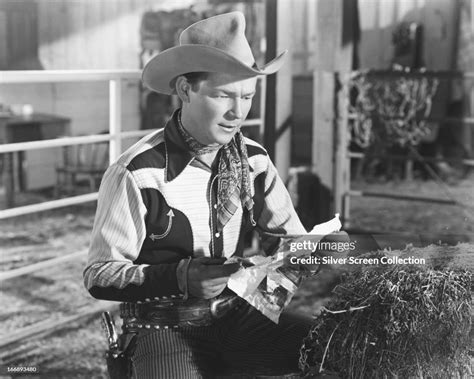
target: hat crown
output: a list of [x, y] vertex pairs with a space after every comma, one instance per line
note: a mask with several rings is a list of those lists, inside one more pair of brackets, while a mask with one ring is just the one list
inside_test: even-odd
[[191, 25], [182, 32], [179, 39], [181, 45], [206, 45], [223, 51], [249, 66], [255, 65], [255, 60], [248, 42], [245, 36], [245, 16], [240, 12], [236, 11], [215, 16], [195, 23]]

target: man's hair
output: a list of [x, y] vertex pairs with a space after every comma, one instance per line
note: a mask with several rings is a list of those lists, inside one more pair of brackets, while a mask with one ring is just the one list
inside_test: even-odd
[[200, 81], [206, 80], [206, 77], [207, 79], [209, 73], [207, 72], [192, 72], [181, 75], [185, 77], [191, 86], [191, 90], [196, 91], [198, 88]]

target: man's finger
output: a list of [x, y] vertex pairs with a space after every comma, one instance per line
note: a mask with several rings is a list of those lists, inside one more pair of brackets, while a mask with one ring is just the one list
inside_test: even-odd
[[195, 259], [198, 260], [200, 264], [207, 265], [222, 265], [226, 260], [226, 258], [224, 257], [202, 257]]
[[217, 286], [226, 285], [228, 280], [228, 277], [219, 277], [217, 278], [207, 279], [202, 282], [204, 286]]
[[206, 291], [214, 293], [218, 292], [220, 293], [226, 287], [226, 283], [223, 283], [214, 285], [207, 286], [206, 284], [205, 288], [205, 292]]
[[204, 292], [212, 292], [221, 291], [226, 286], [226, 282], [222, 283], [214, 283], [206, 282], [198, 285], [193, 284], [195, 283], [190, 283], [190, 288], [194, 289], [192, 290], [198, 289], [199, 291], [199, 289]]
[[238, 271], [241, 267], [239, 263], [231, 263], [233, 264], [207, 266], [206, 268], [208, 275], [209, 278], [226, 278], [230, 276], [232, 274]]

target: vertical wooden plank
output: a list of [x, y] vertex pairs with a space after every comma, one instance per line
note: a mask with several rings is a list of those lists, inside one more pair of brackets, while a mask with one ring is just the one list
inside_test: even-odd
[[[342, 162], [344, 142], [343, 135], [339, 124], [341, 115], [345, 112], [341, 108], [346, 105], [340, 98], [337, 87], [338, 83], [334, 78], [334, 71], [345, 73], [350, 71], [352, 67], [352, 59], [353, 43], [342, 44], [343, 22], [343, 0], [327, 1], [319, 0], [317, 4], [317, 38], [315, 42], [314, 50], [319, 52], [315, 58], [314, 86], [313, 131], [313, 147], [312, 160], [315, 171], [324, 187], [334, 192], [334, 202], [331, 206], [332, 212], [336, 211], [341, 212], [342, 208], [342, 195], [349, 177], [342, 174], [347, 163]], [[335, 128], [336, 124], [341, 135], [335, 135]], [[338, 168], [335, 167], [335, 162], [340, 162]]]
[[292, 14], [293, 25], [292, 30], [293, 41], [292, 39], [293, 60], [294, 74], [299, 75], [303, 74], [307, 69], [307, 54], [312, 50], [307, 47], [309, 37], [307, 32], [308, 30], [308, 15], [307, 17], [308, 0], [295, 1]]
[[334, 109], [333, 104], [335, 87], [334, 84], [333, 71], [338, 69], [336, 66], [337, 57], [342, 37], [341, 32], [342, 14], [341, 9], [337, 10], [341, 5], [341, 0], [329, 1], [320, 0], [317, 2], [316, 15], [316, 39], [313, 49], [319, 52], [315, 58], [315, 67], [313, 87], [313, 145], [312, 160], [314, 169], [320, 180], [322, 185], [329, 190], [333, 190], [333, 176], [334, 172], [333, 163], [333, 151], [334, 141], [333, 129]]
[[380, 53], [378, 50], [379, 28], [378, 11], [378, 2], [376, 3], [372, 0], [359, 0], [359, 13], [360, 17], [361, 39], [358, 47], [359, 51], [359, 58], [360, 68], [380, 68], [379, 61]]
[[[263, 138], [264, 145], [269, 155], [270, 159], [274, 160], [275, 155], [276, 135], [276, 114], [275, 110], [276, 104], [276, 75], [270, 75], [266, 81], [266, 89], [265, 122]], [[266, 45], [265, 60], [268, 61], [276, 55], [277, 49], [277, 6], [278, 0], [266, 0], [266, 29], [265, 33], [266, 37]]]
[[[114, 34], [117, 40], [115, 52], [115, 60], [117, 68], [138, 68], [138, 58], [132, 60], [131, 56], [139, 54], [136, 50], [128, 49], [126, 48], [130, 46], [134, 47], [139, 45], [137, 44], [139, 31], [134, 22], [133, 17], [130, 13], [130, 9], [131, 1], [119, 1], [117, 4], [117, 17], [114, 24]], [[131, 62], [135, 63], [132, 66]], [[133, 34], [132, 31], [136, 31]]]
[[394, 27], [395, 8], [394, 7], [394, 3], [400, 0], [386, 0], [378, 4], [379, 14], [379, 30], [378, 47], [380, 58], [379, 63], [379, 68], [386, 69], [390, 67], [393, 56], [393, 45], [391, 41]]
[[301, 25], [302, 23], [302, 52], [306, 55], [303, 55], [302, 60], [302, 71], [307, 73], [309, 57], [306, 53], [310, 51], [309, 40], [308, 26], [309, 22], [308, 17], [308, 1], [301, 2], [303, 6], [302, 8], [303, 10], [300, 20], [302, 20]]
[[[135, 68], [139, 68], [140, 64], [139, 56], [140, 48], [140, 34], [139, 34], [142, 15], [144, 13], [138, 5], [129, 4], [128, 10], [127, 11], [126, 26], [122, 26], [122, 33], [127, 33], [127, 45], [123, 47], [123, 54], [127, 55], [126, 61], [128, 62], [126, 67]], [[134, 48], [130, 49], [130, 46]]]
[[344, 195], [350, 190], [350, 161], [347, 155], [350, 138], [348, 130], [348, 121], [349, 91], [348, 86], [349, 74], [335, 74], [335, 84], [336, 88], [334, 109], [335, 111], [334, 123], [336, 132], [335, 139], [335, 156], [334, 179], [334, 213], [340, 213], [344, 227], [347, 228], [349, 220], [349, 206], [350, 208], [349, 197]]
[[[291, 112], [292, 82], [292, 76], [291, 53], [287, 53], [285, 63], [278, 73], [267, 77], [267, 91], [265, 111], [265, 124], [264, 143], [271, 158], [272, 157], [282, 179], [286, 180], [288, 173], [290, 161], [290, 140], [291, 134], [289, 129]], [[289, 49], [291, 42], [291, 36], [287, 31], [291, 29], [291, 2], [288, 0], [267, 0], [266, 36], [267, 42], [266, 61], [271, 60], [285, 49]]]
[[105, 2], [100, 2], [99, 13], [99, 22], [96, 26], [94, 36], [94, 48], [101, 60], [96, 62], [97, 68], [104, 69], [110, 66], [110, 60], [111, 62], [110, 54], [111, 48], [109, 42], [113, 36], [108, 25], [107, 21], [108, 13], [110, 10], [111, 1]]
[[291, 118], [292, 110], [291, 104], [292, 100], [293, 71], [292, 62], [291, 37], [291, 33], [287, 33], [292, 27], [291, 17], [293, 5], [292, 0], [279, 0], [277, 16], [277, 54], [287, 49], [289, 50], [285, 59], [285, 63], [276, 75], [277, 77], [277, 100], [276, 104], [277, 120], [277, 134], [276, 151], [275, 164], [283, 181], [287, 180], [290, 165], [291, 145], [291, 132], [292, 122]]
[[[459, 2], [457, 12], [457, 18], [459, 26], [459, 31], [456, 40], [456, 44], [458, 47], [456, 57], [456, 65], [457, 69], [468, 72], [474, 72], [474, 0], [464, 0]], [[463, 105], [463, 115], [467, 117], [474, 117], [474, 80], [465, 80], [453, 86], [457, 93], [456, 99], [462, 101]], [[460, 134], [463, 147], [470, 157], [474, 157], [474, 125], [465, 124], [462, 127]]]
[[5, 10], [0, 9], [0, 36], [4, 37], [0, 38], [0, 70], [6, 70], [8, 65], [8, 57], [9, 53], [8, 50], [7, 37], [6, 39], [7, 33], [7, 14]]
[[[468, 88], [465, 95], [467, 106], [465, 111], [465, 115], [472, 117], [474, 116], [474, 85], [471, 80], [470, 92]], [[465, 130], [465, 134], [466, 138], [469, 138], [467, 149], [469, 156], [472, 157], [474, 156], [474, 125], [466, 125]], [[471, 53], [474, 49], [472, 45], [472, 41], [474, 38], [474, 0], [470, 0], [470, 23], [471, 49]], [[470, 54], [470, 64], [468, 65], [470, 72], [474, 71], [474, 54]]]
[[265, 131], [266, 119], [265, 121], [266, 111], [266, 107], [265, 109], [266, 104], [267, 84], [267, 77], [265, 76], [260, 79], [260, 115], [261, 121], [259, 133], [259, 136], [263, 136]]
[[84, 43], [84, 36], [85, 28], [84, 30], [85, 18], [85, 9], [87, 5], [82, 1], [68, 3], [69, 13], [68, 11], [69, 25], [69, 41], [68, 46], [69, 64], [67, 68], [87, 69], [87, 47]]
[[399, 19], [400, 3], [401, 3], [400, 0], [397, 0], [393, 2], [392, 19], [392, 24], [396, 24], [397, 20]]
[[312, 163], [312, 144], [313, 138], [312, 134], [313, 114], [313, 76], [311, 75], [304, 75], [293, 76], [293, 92], [292, 107], [293, 115], [292, 120], [293, 124], [292, 133], [292, 164], [298, 166], [304, 165], [309, 167]]
[[[424, 27], [424, 58], [428, 68], [435, 70], [447, 70], [452, 68], [452, 56], [456, 53], [454, 50], [457, 26], [456, 19], [456, 1], [448, 2], [441, 0], [432, 0], [423, 7]], [[436, 49], [430, 48], [432, 46], [436, 46]]]
[[[88, 4], [82, 1], [78, 3], [78, 8], [77, 10], [78, 14], [76, 22], [77, 36], [77, 41], [76, 45], [77, 51], [83, 52], [87, 51], [87, 46], [85, 40], [85, 38], [87, 31], [86, 25]], [[87, 54], [79, 54], [82, 56], [78, 60], [77, 65], [82, 69], [88, 69], [88, 63]]]
[[[88, 3], [83, 3], [84, 18], [82, 22], [82, 28], [83, 30], [81, 38], [81, 44], [87, 49], [91, 48], [89, 44], [90, 35], [92, 32], [92, 18], [94, 17], [92, 14], [93, 7], [93, 3], [97, 3], [98, 2]], [[86, 64], [90, 67], [92, 67], [90, 57]]]
[[313, 51], [314, 42], [316, 38], [316, 32], [317, 34], [315, 21], [317, 2], [315, 1], [308, 1], [308, 7], [306, 15], [308, 28], [307, 30], [308, 38], [307, 52], [309, 52], [308, 61], [308, 66], [305, 75], [311, 74], [313, 72], [315, 65], [315, 55], [318, 53]]
[[[126, 36], [122, 34], [123, 29], [125, 28], [125, 24], [123, 24], [125, 18], [123, 17], [122, 10], [124, 7], [124, 2], [119, 0], [114, 0], [114, 14], [112, 20], [112, 32], [115, 37], [116, 42], [115, 47], [113, 51], [114, 67], [118, 69], [122, 67], [121, 57], [121, 48], [126, 40], [127, 40]], [[129, 29], [129, 35], [131, 34]]]
[[313, 75], [313, 122], [312, 165], [323, 186], [329, 189], [333, 189], [333, 121], [334, 117], [333, 96], [335, 90], [334, 83], [334, 77], [332, 72], [316, 70]]
[[99, 1], [93, 1], [91, 2], [87, 2], [87, 33], [85, 42], [88, 51], [93, 52], [92, 54], [88, 54], [89, 58], [88, 66], [92, 69], [96, 69], [101, 67], [101, 61], [103, 57], [102, 49], [97, 49], [98, 42], [103, 41], [104, 37], [100, 32], [100, 27], [102, 20], [101, 16], [103, 4]]
[[328, 1], [318, 0], [316, 14], [316, 25], [317, 30], [314, 50], [319, 52], [315, 67], [316, 70], [323, 70], [330, 71], [337, 70], [337, 53], [335, 52], [340, 45], [340, 37], [342, 18], [342, 0]]
[[[103, 68], [107, 68], [114, 69], [120, 68], [120, 64], [118, 60], [118, 53], [120, 45], [123, 41], [117, 40], [118, 36], [118, 26], [120, 23], [118, 12], [118, 2], [121, 0], [113, 0], [105, 2], [104, 3], [106, 11], [104, 16], [104, 20], [105, 26], [107, 30], [106, 34], [109, 38], [104, 41], [108, 42], [102, 44], [102, 49], [105, 51], [108, 58], [107, 61], [107, 66]], [[109, 41], [114, 41], [114, 43], [110, 43]]]

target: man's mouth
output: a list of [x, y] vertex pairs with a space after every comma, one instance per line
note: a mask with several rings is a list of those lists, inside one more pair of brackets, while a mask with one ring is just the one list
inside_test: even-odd
[[239, 127], [239, 125], [235, 124], [217, 124], [222, 127], [227, 130], [231, 131]]

